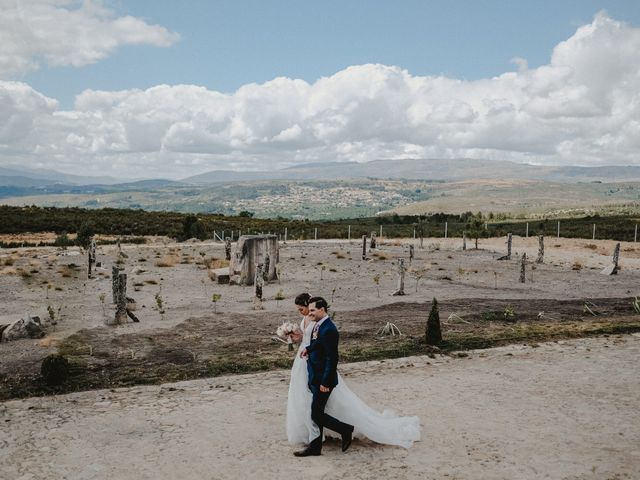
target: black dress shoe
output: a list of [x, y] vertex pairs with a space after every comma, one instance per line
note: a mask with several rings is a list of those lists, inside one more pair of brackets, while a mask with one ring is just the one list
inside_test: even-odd
[[343, 435], [342, 438], [342, 452], [346, 452], [346, 451], [350, 446], [352, 442], [352, 435], [353, 431], [349, 431], [349, 432]]
[[315, 456], [320, 456], [322, 452], [314, 449], [306, 448], [304, 450], [296, 451], [294, 452], [294, 456], [298, 457]]

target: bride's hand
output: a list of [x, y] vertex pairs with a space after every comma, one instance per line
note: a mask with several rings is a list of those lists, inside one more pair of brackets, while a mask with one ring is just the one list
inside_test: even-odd
[[303, 338], [303, 334], [300, 332], [298, 333], [293, 333], [289, 335], [294, 343], [299, 343], [301, 342]]

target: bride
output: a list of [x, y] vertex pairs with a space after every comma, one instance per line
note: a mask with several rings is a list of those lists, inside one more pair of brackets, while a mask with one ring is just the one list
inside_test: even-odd
[[[418, 417], [397, 417], [390, 409], [380, 413], [370, 407], [352, 392], [338, 372], [338, 385], [333, 389], [325, 410], [330, 415], [338, 417], [342, 421], [354, 426], [354, 438], [366, 437], [380, 444], [396, 445], [408, 448], [416, 441], [420, 439], [420, 426]], [[311, 419], [311, 411], [312, 395], [307, 384], [308, 376], [306, 358], [300, 358], [299, 351], [308, 345], [315, 322], [308, 315], [308, 306], [311, 295], [306, 292], [295, 297], [295, 304], [298, 310], [303, 316], [300, 326], [301, 334], [293, 335], [293, 340], [301, 343], [295, 358], [292, 369], [288, 395], [286, 425], [288, 441], [293, 444], [308, 444], [319, 435], [319, 429]]]

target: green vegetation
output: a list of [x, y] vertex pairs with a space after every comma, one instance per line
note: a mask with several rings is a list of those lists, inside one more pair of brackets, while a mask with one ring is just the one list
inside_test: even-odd
[[[213, 238], [213, 231], [222, 232], [240, 231], [244, 234], [269, 233], [283, 234], [286, 227], [289, 239], [314, 239], [314, 228], [318, 228], [318, 238], [347, 238], [350, 225], [352, 240], [383, 228], [383, 236], [387, 238], [405, 238], [414, 236], [439, 237], [444, 236], [444, 225], [446, 221], [448, 237], [461, 237], [464, 231], [481, 238], [505, 236], [508, 232], [525, 237], [527, 229], [526, 220], [497, 222], [489, 220], [492, 215], [468, 212], [458, 215], [439, 213], [427, 216], [395, 215], [319, 221], [257, 218], [249, 216], [226, 216], [218, 214], [192, 214], [138, 210], [64, 208], [30, 206], [26, 207], [0, 206], [0, 233], [9, 234], [28, 232], [54, 232], [58, 235], [55, 246], [73, 245], [66, 232], [79, 233], [81, 241], [90, 233], [101, 235], [116, 235], [124, 237], [123, 241], [134, 243], [144, 243], [143, 235], [161, 235], [183, 240], [189, 238]], [[596, 224], [596, 238], [624, 241], [633, 241], [638, 216], [618, 216], [607, 217], [593, 216], [561, 219], [561, 236], [572, 238], [591, 238], [593, 225]], [[529, 221], [529, 236], [542, 235], [556, 237], [558, 219], [548, 220]], [[24, 244], [0, 243], [0, 247], [16, 247]]]

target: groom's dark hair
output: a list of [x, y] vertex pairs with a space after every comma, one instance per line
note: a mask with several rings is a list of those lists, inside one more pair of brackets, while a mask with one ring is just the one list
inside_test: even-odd
[[328, 305], [327, 301], [323, 298], [318, 296], [314, 297], [311, 297], [308, 302], [310, 306], [310, 304], [315, 303], [316, 308], [320, 309], [323, 308], [327, 311], [328, 311]]

